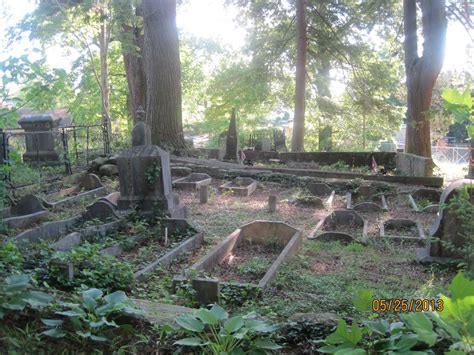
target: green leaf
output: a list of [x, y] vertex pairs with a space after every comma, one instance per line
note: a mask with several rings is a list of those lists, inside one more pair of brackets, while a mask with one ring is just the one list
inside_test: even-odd
[[204, 330], [204, 326], [202, 322], [195, 318], [189, 315], [184, 315], [176, 318], [176, 323], [183, 328], [190, 331], [196, 332], [200, 332]]
[[263, 333], [269, 333], [279, 329], [281, 327], [278, 325], [272, 325], [267, 323], [267, 322], [259, 320], [255, 320], [251, 319], [253, 320], [248, 320], [245, 322], [245, 326], [250, 330]]
[[224, 324], [224, 328], [226, 332], [230, 334], [235, 332], [242, 328], [244, 324], [244, 321], [242, 316], [234, 316], [226, 321]]
[[113, 293], [106, 296], [105, 295], [105, 299], [107, 302], [115, 305], [127, 301], [128, 297], [126, 295], [123, 291], [117, 291]]
[[65, 336], [66, 334], [65, 332], [57, 328], [54, 328], [44, 331], [41, 333], [40, 334], [55, 338], [61, 338]]
[[254, 343], [255, 346], [260, 349], [271, 350], [278, 350], [282, 348], [281, 346], [268, 339], [264, 339], [260, 340], [256, 340]]
[[95, 300], [96, 300], [102, 297], [103, 293], [101, 290], [94, 288], [92, 288], [85, 291], [83, 291], [82, 295], [85, 300], [85, 298], [89, 298]]
[[101, 342], [105, 342], [109, 339], [108, 338], [104, 336], [90, 335], [89, 338], [94, 341]]
[[372, 311], [372, 304], [374, 295], [373, 290], [367, 289], [360, 289], [359, 291], [358, 289], [352, 300], [354, 307], [359, 311]]
[[175, 345], [190, 346], [199, 346], [203, 343], [201, 339], [197, 337], [187, 337], [189, 338], [184, 338], [174, 342]]
[[200, 308], [196, 313], [196, 317], [198, 317], [204, 324], [215, 325], [218, 323], [218, 319], [216, 315], [214, 315], [211, 311], [204, 308]]
[[436, 343], [437, 335], [433, 330], [433, 325], [430, 319], [423, 313], [413, 312], [415, 313], [410, 313], [402, 316], [405, 322], [406, 322], [410, 329], [414, 331], [418, 336], [420, 341], [424, 341], [426, 343], [430, 346], [432, 346]]
[[26, 297], [24, 297], [24, 300], [33, 306], [45, 306], [50, 303], [53, 299], [53, 297], [43, 292], [37, 291], [30, 291]]
[[338, 351], [335, 352], [334, 355], [365, 355], [366, 353], [367, 352], [363, 349], [359, 348], [354, 348], [356, 349], [342, 349]]
[[83, 312], [71, 311], [60, 311], [55, 313], [61, 315], [68, 317], [79, 317], [87, 315]]
[[474, 125], [469, 125], [465, 127], [467, 128], [466, 129], [468, 133], [469, 138], [474, 138]]
[[216, 304], [214, 304], [211, 309], [211, 311], [218, 319], [219, 320], [224, 320], [228, 319], [228, 314], [220, 305]]
[[352, 345], [356, 345], [362, 338], [362, 334], [367, 329], [363, 328], [359, 328], [355, 322], [352, 325], [351, 331], [348, 330], [346, 322], [344, 320], [340, 320], [337, 328], [335, 332], [326, 338], [326, 342], [330, 344], [335, 344], [348, 342], [352, 344]]
[[464, 276], [464, 272], [459, 272], [454, 278], [449, 286], [449, 290], [451, 291], [451, 298], [454, 300], [458, 299], [462, 299], [469, 296], [474, 296], [474, 280], [470, 280]]
[[41, 319], [41, 322], [46, 325], [52, 327], [57, 327], [63, 324], [63, 320], [51, 319]]

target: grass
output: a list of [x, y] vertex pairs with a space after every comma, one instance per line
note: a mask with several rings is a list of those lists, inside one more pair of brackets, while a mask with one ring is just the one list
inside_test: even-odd
[[336, 242], [330, 243], [326, 242], [306, 241], [302, 252], [287, 263], [280, 270], [275, 280], [265, 292], [263, 298], [255, 303], [248, 303], [244, 307], [251, 308], [263, 314], [284, 319], [296, 313], [331, 312], [335, 313], [342, 317], [352, 316], [356, 312], [352, 305], [352, 297], [358, 289], [373, 289], [376, 298], [428, 298], [436, 295], [451, 278], [451, 273], [436, 272], [414, 263], [414, 250], [410, 247], [400, 249], [388, 244], [371, 244], [364, 246], [355, 243], [344, 246]]

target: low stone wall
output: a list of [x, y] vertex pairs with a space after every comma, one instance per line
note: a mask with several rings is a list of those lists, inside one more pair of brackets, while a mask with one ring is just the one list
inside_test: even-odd
[[320, 164], [326, 165], [330, 165], [341, 161], [350, 166], [372, 166], [372, 158], [374, 158], [378, 165], [391, 166], [395, 165], [395, 152], [300, 152], [298, 153], [279, 153], [279, 159], [284, 162], [292, 161], [303, 162], [309, 162], [313, 161]]
[[[395, 157], [396, 153], [392, 152], [315, 152], [281, 153], [274, 151], [265, 151], [243, 150], [247, 159], [261, 161], [267, 161], [270, 159], [278, 159], [284, 162], [288, 162], [292, 161], [299, 162], [315, 162], [324, 165], [330, 165], [341, 161], [350, 166], [372, 166], [372, 157], [375, 158], [378, 165], [391, 166], [395, 166]], [[219, 155], [219, 149], [207, 149], [204, 148], [196, 150], [197, 155], [203, 155], [209, 159], [218, 159]]]
[[406, 153], [397, 153], [395, 158], [397, 172], [402, 175], [411, 176], [433, 176], [433, 170], [434, 164], [431, 158], [424, 157]]

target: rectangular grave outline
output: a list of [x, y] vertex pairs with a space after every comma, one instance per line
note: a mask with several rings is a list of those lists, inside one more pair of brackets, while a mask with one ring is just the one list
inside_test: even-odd
[[[382, 194], [380, 195], [381, 199], [381, 204], [369, 201], [364, 201], [360, 203], [364, 203], [367, 202], [372, 203], [380, 207], [384, 213], [388, 211], [388, 206], [386, 202], [386, 199], [384, 194]], [[354, 210], [354, 207], [358, 205], [353, 205], [352, 202], [352, 192], [347, 192], [346, 195], [347, 202], [346, 203], [346, 208], [349, 210]]]
[[250, 179], [253, 181], [252, 182], [246, 186], [243, 187], [239, 186], [233, 186], [231, 185], [235, 183], [234, 182], [233, 180], [223, 184], [219, 186], [219, 191], [227, 192], [229, 191], [234, 194], [238, 196], [247, 197], [251, 195], [257, 188], [257, 181], [254, 180], [250, 178], [244, 177], [242, 178]]
[[409, 195], [408, 193], [408, 198], [413, 211], [421, 213], [437, 213], [439, 209], [439, 203], [434, 203], [427, 206], [423, 208], [418, 207], [418, 205], [415, 199], [411, 193]]
[[379, 237], [387, 240], [398, 241], [396, 242], [404, 241], [413, 242], [417, 243], [423, 247], [426, 243], [426, 239], [423, 227], [420, 221], [413, 221], [415, 224], [417, 229], [417, 233], [418, 237], [410, 237], [399, 235], [401, 236], [389, 236], [385, 235], [385, 223], [392, 220], [397, 220], [395, 217], [394, 219], [390, 219], [380, 222], [379, 227]]
[[[240, 227], [235, 230], [213, 248], [203, 257], [191, 266], [190, 269], [198, 273], [204, 271], [208, 271], [212, 270], [214, 266], [220, 263], [234, 248], [242, 238], [246, 239], [245, 231], [256, 224], [264, 223], [269, 224], [275, 228], [276, 225], [283, 225], [290, 228], [294, 231], [293, 235], [289, 237], [282, 250], [277, 257], [272, 263], [265, 274], [257, 284], [251, 283], [227, 282], [220, 282], [218, 278], [204, 279], [195, 276], [192, 280], [193, 288], [196, 283], [205, 282], [215, 282], [219, 284], [256, 287], [262, 290], [268, 286], [273, 280], [282, 264], [296, 254], [301, 248], [303, 243], [302, 232], [299, 230], [283, 222], [277, 221], [271, 221], [257, 220]], [[264, 239], [266, 235], [257, 236], [253, 235], [255, 240]], [[178, 276], [174, 279], [182, 282], [182, 278]], [[198, 295], [198, 299], [203, 299], [202, 295]], [[198, 284], [195, 288], [199, 288]]]
[[202, 174], [200, 173], [193, 173], [185, 177], [177, 179], [172, 182], [173, 187], [178, 188], [176, 189], [191, 190], [199, 190], [201, 186], [203, 186], [210, 185], [212, 181], [212, 177], [211, 177], [207, 174], [209, 177], [201, 180], [195, 181], [189, 181], [189, 178], [194, 174]]

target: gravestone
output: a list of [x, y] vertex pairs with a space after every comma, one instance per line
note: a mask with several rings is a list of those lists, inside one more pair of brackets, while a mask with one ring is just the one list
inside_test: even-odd
[[138, 121], [135, 125], [132, 132], [132, 146], [138, 146], [151, 145], [151, 131], [148, 125], [144, 121], [145, 116], [145, 112], [141, 106], [137, 109], [136, 116]]
[[271, 140], [267, 137], [263, 137], [261, 141], [261, 150], [264, 151], [271, 151]]
[[223, 132], [220, 136], [219, 139], [218, 158], [218, 160], [223, 160], [226, 152], [226, 138], [227, 132]]
[[[137, 207], [144, 211], [151, 211], [156, 209], [174, 218], [185, 218], [186, 212], [185, 207], [179, 204], [178, 196], [173, 195], [170, 162], [170, 154], [157, 146], [153, 145], [145, 145], [141, 144], [121, 152], [117, 158], [117, 164], [120, 186], [120, 197], [117, 205], [119, 210], [124, 210]], [[143, 132], [140, 124], [135, 126], [134, 131]], [[146, 138], [139, 143], [147, 143]], [[142, 133], [134, 133], [138, 137]]]
[[111, 220], [115, 220], [119, 219], [119, 218], [115, 211], [115, 206], [110, 202], [104, 199], [99, 199], [87, 207], [86, 211], [83, 215], [83, 220], [90, 220], [97, 219], [104, 222]]
[[93, 174], [87, 174], [80, 178], [79, 183], [79, 188], [87, 191], [96, 189], [104, 186], [102, 184], [100, 179], [97, 175]]
[[16, 204], [11, 207], [11, 216], [21, 216], [35, 213], [37, 212], [46, 211], [45, 204], [43, 200], [35, 195], [29, 194], [20, 199]]
[[[465, 247], [469, 240], [465, 237], [473, 235], [474, 231], [464, 230], [463, 224], [457, 215], [447, 208], [440, 207], [436, 221], [431, 226], [429, 231], [431, 239], [433, 240], [427, 249], [423, 249], [417, 250], [417, 254], [418, 260], [422, 261], [432, 259], [448, 258], [451, 259], [460, 259], [466, 256], [459, 253], [459, 249]], [[464, 179], [453, 182], [443, 192], [440, 199], [440, 206], [444, 206], [448, 204], [455, 195], [459, 189], [468, 186], [472, 186], [468, 190], [473, 195], [472, 181], [468, 179]], [[471, 252], [469, 264], [474, 266], [474, 254]], [[446, 243], [449, 243], [452, 247], [447, 246]]]
[[233, 109], [232, 114], [227, 133], [226, 142], [226, 150], [225, 155], [223, 160], [225, 161], [234, 162], [239, 161], [239, 156], [238, 152], [239, 152], [238, 136], [236, 118], [235, 109]]
[[23, 160], [26, 162], [34, 162], [38, 161], [45, 162], [59, 162], [59, 156], [54, 149], [54, 139], [53, 130], [59, 126], [61, 119], [58, 117], [53, 118], [53, 115], [30, 115], [28, 116], [24, 116], [18, 121], [19, 125], [23, 128], [26, 134], [26, 151], [23, 155]]

